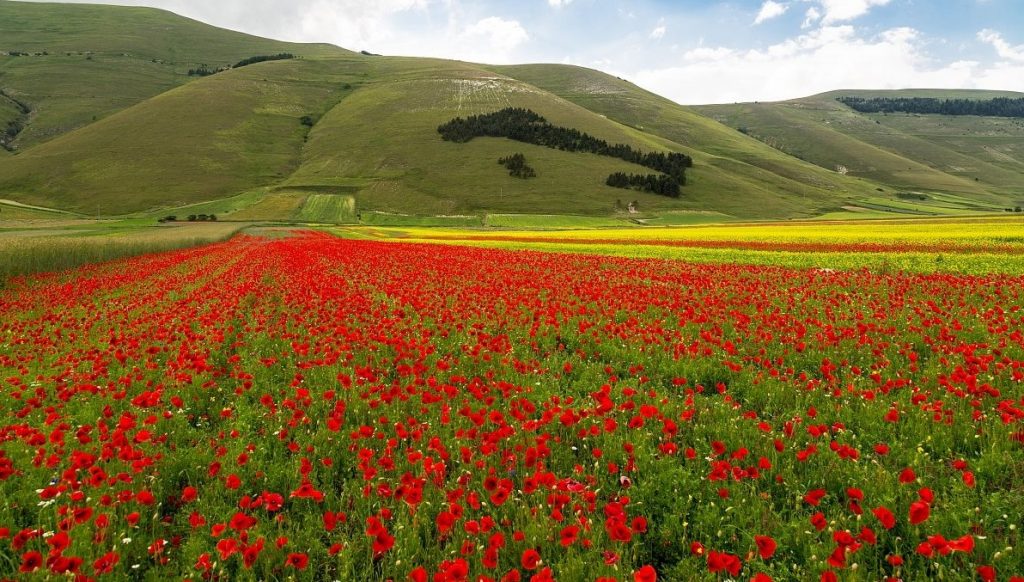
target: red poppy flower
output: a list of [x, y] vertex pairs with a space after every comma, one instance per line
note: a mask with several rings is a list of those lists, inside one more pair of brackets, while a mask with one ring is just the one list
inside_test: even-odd
[[654, 568], [649, 565], [645, 565], [634, 573], [634, 582], [656, 582], [658, 578], [657, 574]]
[[930, 507], [925, 501], [915, 501], [910, 505], [909, 514], [910, 523], [915, 525], [926, 521], [930, 515]]
[[107, 574], [111, 573], [120, 560], [120, 556], [114, 552], [108, 552], [93, 562], [93, 568], [97, 574]]
[[529, 548], [524, 550], [521, 556], [521, 564], [524, 569], [529, 570], [535, 570], [541, 561], [540, 554], [535, 549]]
[[777, 548], [777, 544], [773, 538], [766, 536], [755, 536], [755, 542], [761, 559], [766, 560], [773, 556]]
[[309, 559], [305, 553], [288, 553], [285, 564], [290, 567], [300, 570], [306, 569]]
[[896, 521], [895, 515], [888, 509], [884, 507], [878, 507], [872, 510], [872, 512], [886, 530], [892, 529], [895, 525]]
[[22, 555], [22, 562], [19, 568], [19, 572], [26, 573], [32, 572], [41, 567], [43, 563], [43, 556], [37, 551], [29, 551]]
[[812, 525], [819, 531], [824, 530], [827, 526], [827, 520], [822, 512], [816, 512], [810, 519]]

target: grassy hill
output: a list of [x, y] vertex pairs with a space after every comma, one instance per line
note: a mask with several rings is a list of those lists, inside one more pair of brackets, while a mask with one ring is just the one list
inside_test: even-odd
[[[677, 145], [628, 128], [535, 87], [466, 63], [425, 59], [380, 58], [372, 60], [373, 80], [336, 106], [312, 130], [301, 167], [284, 183], [290, 188], [337, 187], [343, 192], [354, 192], [360, 209], [427, 214], [446, 214], [489, 211], [545, 213], [570, 211], [591, 214], [611, 214], [618, 199], [638, 200], [642, 209], [670, 209], [686, 203], [659, 196], [607, 187], [603, 182], [612, 171], [647, 172], [644, 168], [606, 157], [566, 152], [491, 137], [461, 144], [442, 141], [435, 128], [454, 117], [488, 112], [510, 106], [527, 107], [543, 114], [552, 123], [576, 128], [614, 143], [626, 143], [645, 150], [682, 149]], [[538, 173], [538, 178], [526, 180], [509, 177], [496, 162], [499, 157], [521, 151]]]
[[1024, 97], [1020, 93], [988, 91], [907, 90], [903, 91], [837, 91], [786, 102], [701, 106], [697, 110], [731, 127], [738, 128], [783, 152], [829, 169], [845, 168], [849, 175], [864, 177], [903, 190], [954, 193], [981, 202], [1006, 204], [1024, 197], [1024, 120], [992, 117], [904, 114], [862, 114], [836, 100], [839, 96], [871, 97], [927, 97], [943, 99], [990, 99], [996, 97]]
[[[250, 56], [286, 52], [312, 58], [350, 53], [333, 45], [286, 43], [221, 29], [158, 9], [80, 4], [50, 4], [0, 0], [0, 88], [33, 107], [32, 120], [14, 143], [22, 150], [103, 118], [189, 81], [188, 70], [204, 64], [214, 68], [235, 63]], [[11, 114], [0, 96], [0, 129]], [[29, 53], [25, 56], [10, 56], [10, 53]]]
[[877, 185], [863, 180], [852, 179], [793, 158], [696, 112], [620, 79], [598, 71], [574, 66], [546, 64], [492, 67], [496, 71], [532, 84], [615, 121], [680, 145], [703, 171], [695, 172], [686, 196], [698, 207], [717, 210], [744, 217], [771, 216], [808, 216], [839, 208], [853, 200], [870, 195]]
[[[0, 116], [0, 128], [17, 119], [27, 126], [14, 142], [16, 153], [0, 152], [0, 199], [91, 214], [215, 214], [226, 219], [331, 222], [420, 220], [480, 224], [486, 214], [502, 215], [624, 217], [616, 208], [635, 199], [650, 224], [692, 220], [696, 217], [779, 218], [831, 215], [846, 208], [915, 215], [994, 209], [1007, 195], [992, 184], [937, 170], [921, 160], [906, 159], [810, 119], [805, 121], [808, 136], [826, 135], [842, 141], [842, 147], [887, 161], [890, 172], [838, 172], [824, 160], [795, 157], [760, 135], [740, 133], [724, 111], [687, 108], [598, 71], [561, 65], [487, 66], [447, 60], [368, 56], [331, 46], [282, 43], [219, 29], [155, 9], [0, 1], [0, 50], [31, 56], [0, 55]], [[611, 172], [650, 173], [647, 169], [612, 158], [562, 151], [491, 137], [460, 144], [442, 141], [435, 128], [454, 117], [494, 111], [508, 106], [529, 107], [553, 123], [646, 151], [678, 151], [692, 156], [695, 163], [680, 199], [608, 187], [604, 181]], [[947, 193], [943, 199], [885, 201], [894, 176]], [[252, 55], [291, 52], [302, 58], [260, 63], [203, 77], [188, 77], [187, 70], [202, 64], [220, 68]], [[1007, 158], [984, 168], [1008, 186], [1021, 172], [1011, 134], [1001, 150]], [[521, 151], [539, 176], [526, 180], [509, 177], [496, 159]], [[948, 139], [928, 138], [945, 156], [968, 156], [958, 128], [950, 123]], [[816, 106], [843, 113], [844, 105], [823, 97]], [[27, 116], [19, 103], [32, 105]]]
[[[162, 94], [82, 128], [3, 160], [0, 187], [9, 197], [23, 202], [91, 213], [115, 214], [180, 205], [230, 196], [252, 188], [283, 180], [299, 165], [302, 147], [308, 128], [300, 123], [301, 116], [322, 113], [345, 95], [345, 76], [334, 75], [325, 61], [293, 60], [262, 63], [210, 76]], [[269, 75], [274, 81], [263, 81]]]

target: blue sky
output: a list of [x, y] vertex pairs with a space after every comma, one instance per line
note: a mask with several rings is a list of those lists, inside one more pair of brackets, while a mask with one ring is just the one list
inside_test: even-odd
[[111, 3], [157, 6], [220, 26], [284, 40], [330, 42], [351, 49], [390, 54], [433, 56], [491, 63], [549, 62], [577, 64], [607, 71], [685, 104], [787, 99], [834, 89], [932, 87], [1024, 90], [1024, 0], [737, 0], [725, 1], [663, 0], [262, 0], [126, 0]]

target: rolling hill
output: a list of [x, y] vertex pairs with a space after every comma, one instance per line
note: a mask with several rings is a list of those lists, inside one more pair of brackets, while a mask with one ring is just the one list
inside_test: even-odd
[[801, 99], [774, 103], [749, 103], [695, 107], [697, 111], [757, 138], [783, 152], [829, 169], [842, 169], [850, 175], [866, 178], [904, 190], [968, 195], [974, 200], [995, 203], [1024, 201], [1024, 120], [1011, 118], [890, 113], [867, 114], [858, 112], [837, 100], [841, 97], [883, 98], [890, 97], [952, 99], [991, 99], [997, 97], [1021, 98], [1024, 94], [1010, 92], [954, 90], [906, 90], [902, 91], [835, 91]]
[[[288, 52], [313, 57], [349, 54], [346, 50], [327, 44], [312, 45], [281, 42], [221, 29], [158, 9], [80, 4], [54, 4], [0, 0], [0, 53], [8, 53], [0, 58], [0, 89], [32, 107], [31, 121], [13, 144], [23, 150], [83, 126], [190, 81], [187, 71], [205, 64], [214, 68], [235, 63], [250, 56]], [[0, 96], [0, 127], [5, 126], [11, 115]]]
[[[899, 158], [911, 171], [863, 172], [839, 173], [824, 159], [795, 155], [753, 131], [740, 132], [727, 110], [684, 107], [599, 71], [560, 65], [488, 66], [447, 60], [374, 56], [330, 46], [283, 43], [220, 29], [154, 9], [0, 1], [0, 128], [16, 121], [25, 127], [0, 157], [0, 199], [91, 214], [117, 215], [210, 214], [239, 220], [270, 219], [336, 222], [420, 219], [429, 215], [474, 225], [483, 214], [573, 214], [600, 217], [622, 216], [623, 201], [636, 201], [644, 216], [683, 217], [705, 212], [745, 219], [807, 217], [864, 208], [904, 180], [946, 196], [950, 212], [995, 209], [1011, 199], [1015, 144], [1006, 145], [1006, 160], [989, 164], [1003, 173], [987, 182], [939, 171], [924, 161]], [[435, 128], [454, 117], [494, 111], [509, 106], [530, 108], [554, 123], [645, 151], [678, 151], [695, 160], [679, 200], [605, 185], [610, 172], [649, 173], [645, 168], [607, 157], [562, 151], [498, 138], [481, 138], [462, 144], [442, 141]], [[298, 58], [258, 63], [205, 76], [188, 76], [188, 70], [204, 64], [216, 70], [249, 56], [290, 52]], [[496, 159], [522, 152], [539, 176], [526, 180], [509, 177]], [[968, 157], [954, 130], [942, 151]], [[809, 134], [832, 128], [807, 120]], [[888, 212], [921, 213], [895, 205]], [[821, 106], [842, 105], [822, 97]]]

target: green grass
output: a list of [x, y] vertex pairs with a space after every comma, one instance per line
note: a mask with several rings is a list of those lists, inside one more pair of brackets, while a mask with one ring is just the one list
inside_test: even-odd
[[183, 221], [189, 214], [211, 214], [226, 218], [238, 212], [261, 202], [267, 194], [262, 188], [234, 196], [171, 208], [163, 208], [156, 211], [141, 213], [143, 216], [157, 218], [173, 215]]
[[16, 220], [58, 220], [62, 219], [75, 218], [73, 215], [58, 210], [42, 207], [36, 207], [20, 204], [12, 201], [4, 200], [0, 200], [0, 222]]
[[305, 200], [298, 212], [298, 218], [303, 221], [322, 223], [356, 223], [355, 199], [351, 196], [336, 194], [310, 194]]
[[673, 213], [666, 213], [659, 216], [640, 218], [636, 221], [646, 226], [679, 226], [709, 224], [721, 223], [735, 220], [735, 218], [724, 214], [713, 212], [675, 212]]

